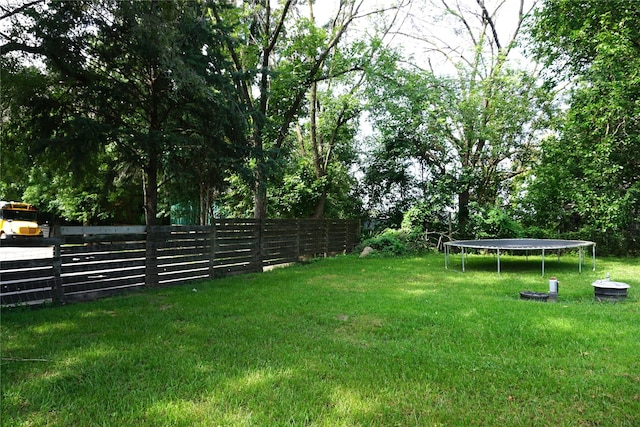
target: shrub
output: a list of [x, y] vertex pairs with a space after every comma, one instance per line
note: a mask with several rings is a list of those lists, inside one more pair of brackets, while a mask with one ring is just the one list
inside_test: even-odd
[[401, 229], [406, 233], [406, 241], [411, 252], [421, 252], [428, 249], [432, 249], [436, 248], [438, 241], [439, 233], [446, 233], [450, 226], [449, 224], [450, 220], [449, 215], [444, 207], [429, 201], [422, 201], [411, 207], [408, 211], [404, 213]]
[[469, 229], [473, 237], [477, 239], [488, 238], [514, 238], [525, 237], [525, 232], [521, 224], [514, 220], [504, 209], [499, 207], [485, 208], [474, 206], [474, 212], [471, 216], [469, 223]]
[[377, 252], [388, 255], [404, 255], [410, 252], [410, 249], [407, 240], [407, 236], [405, 232], [401, 230], [386, 229], [375, 236], [365, 240], [360, 244], [360, 249], [369, 246], [377, 251]]

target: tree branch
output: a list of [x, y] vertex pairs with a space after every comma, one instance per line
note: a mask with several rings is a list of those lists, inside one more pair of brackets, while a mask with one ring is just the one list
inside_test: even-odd
[[[487, 22], [491, 29], [494, 39], [494, 41], [498, 50], [502, 49], [499, 39], [494, 21], [492, 16], [488, 12], [484, 4], [484, 0], [476, 0], [482, 11], [482, 15]], [[521, 6], [523, 1], [521, 0]]]
[[38, 46], [31, 46], [26, 44], [13, 41], [10, 41], [0, 46], [0, 56], [10, 52], [17, 52], [17, 51], [39, 55], [44, 53], [43, 49]]
[[6, 11], [5, 12], [4, 14], [0, 16], [0, 20], [2, 20], [13, 16], [18, 14], [31, 7], [39, 3], [44, 3], [44, 0], [33, 0], [33, 1], [23, 4], [23, 5], [12, 10], [8, 10], [8, 8], [2, 7], [1, 6], [2, 11]]

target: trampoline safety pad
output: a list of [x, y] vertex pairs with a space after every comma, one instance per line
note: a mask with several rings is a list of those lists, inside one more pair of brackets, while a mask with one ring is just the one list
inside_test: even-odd
[[544, 277], [545, 261], [545, 251], [578, 248], [579, 256], [578, 268], [581, 273], [585, 257], [585, 251], [588, 247], [592, 247], [592, 262], [594, 272], [595, 270], [595, 242], [579, 240], [537, 239], [481, 239], [479, 240], [458, 240], [444, 243], [445, 264], [445, 268], [449, 269], [449, 260], [451, 248], [456, 247], [460, 248], [462, 256], [462, 271], [465, 272], [465, 249], [474, 249], [495, 250], [497, 254], [497, 270], [499, 276], [501, 271], [500, 260], [501, 251], [541, 251], [542, 255], [542, 274]]

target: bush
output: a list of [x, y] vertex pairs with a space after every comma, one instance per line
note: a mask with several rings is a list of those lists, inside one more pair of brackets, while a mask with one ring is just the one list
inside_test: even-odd
[[381, 254], [390, 255], [405, 255], [409, 253], [410, 249], [407, 240], [407, 234], [401, 230], [387, 229], [375, 236], [365, 240], [360, 245], [360, 251], [365, 247], [369, 246]]
[[503, 209], [499, 207], [485, 208], [474, 206], [474, 212], [471, 216], [468, 226], [473, 238], [477, 239], [490, 238], [518, 238], [525, 237], [525, 232], [521, 224], [511, 218], [511, 216]]
[[404, 213], [401, 228], [406, 234], [406, 242], [411, 252], [421, 252], [425, 250], [433, 249], [437, 247], [439, 233], [445, 233], [449, 228], [450, 217], [445, 208], [429, 201], [424, 201], [418, 203], [414, 206]]

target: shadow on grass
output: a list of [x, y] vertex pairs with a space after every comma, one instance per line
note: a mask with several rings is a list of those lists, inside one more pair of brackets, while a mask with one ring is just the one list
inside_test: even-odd
[[[555, 273], [586, 271], [591, 271], [593, 267], [592, 258], [587, 256], [580, 267], [577, 254], [567, 254], [560, 257], [553, 255], [545, 255], [544, 262], [544, 275], [549, 276]], [[542, 275], [542, 271], [543, 261], [540, 255], [525, 256], [513, 255], [500, 255], [500, 272], [523, 272], [527, 273], [532, 272], [537, 272]], [[494, 272], [497, 274], [498, 268], [498, 258], [496, 254], [478, 255], [474, 253], [465, 257], [465, 271]], [[460, 271], [462, 271], [462, 256], [459, 254], [452, 254], [449, 259], [449, 268]]]
[[518, 301], [513, 297], [524, 286], [545, 286], [535, 262], [524, 262], [523, 268], [532, 263], [532, 271], [508, 270], [498, 280], [492, 259], [472, 258], [473, 268], [463, 275], [445, 271], [441, 256], [362, 260], [347, 257], [264, 274], [213, 281], [72, 306], [7, 314], [1, 326], [4, 357], [47, 360], [43, 362], [2, 360], [2, 413], [7, 425], [310, 425], [564, 425], [633, 425], [639, 421], [640, 404], [633, 394], [638, 384], [638, 303], [607, 306], [575, 302], [585, 291], [583, 280], [569, 262], [561, 283], [571, 303], [546, 304]]

